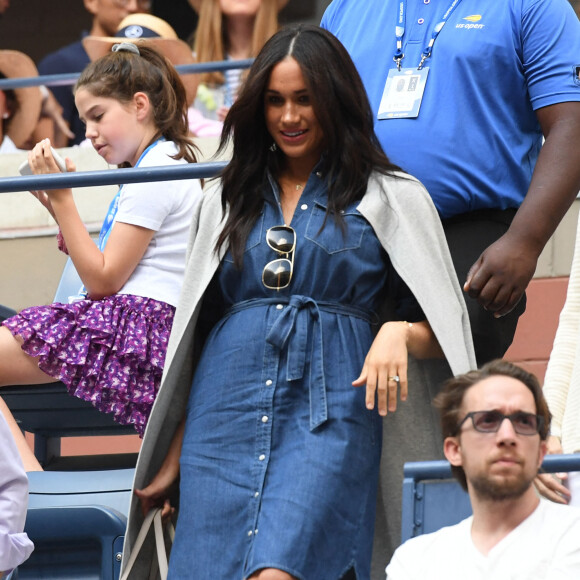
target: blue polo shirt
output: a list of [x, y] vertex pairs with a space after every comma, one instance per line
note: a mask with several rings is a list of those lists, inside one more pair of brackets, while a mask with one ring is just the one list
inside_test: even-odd
[[[519, 207], [527, 191], [542, 142], [542, 133], [534, 110], [557, 103], [580, 100], [580, 22], [567, 0], [461, 0], [436, 39], [432, 55], [424, 64], [430, 69], [418, 118], [375, 120], [375, 130], [385, 151], [392, 161], [422, 181], [429, 191], [440, 214], [443, 218], [478, 209]], [[376, 118], [389, 69], [394, 68], [395, 32], [400, 0], [333, 0], [324, 15], [321, 25], [339, 38], [352, 56], [365, 85]], [[451, 0], [406, 0], [406, 28], [403, 40], [403, 67], [416, 67], [436, 25], [451, 4]]]

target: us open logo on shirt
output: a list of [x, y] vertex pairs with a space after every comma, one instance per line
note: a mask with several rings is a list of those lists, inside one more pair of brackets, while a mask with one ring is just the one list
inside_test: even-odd
[[580, 65], [576, 65], [574, 68], [574, 83], [580, 86]]
[[462, 19], [464, 22], [457, 23], [455, 27], [459, 29], [484, 29], [485, 25], [478, 22], [481, 20], [482, 16], [478, 14], [475, 15], [471, 15], [467, 16]]

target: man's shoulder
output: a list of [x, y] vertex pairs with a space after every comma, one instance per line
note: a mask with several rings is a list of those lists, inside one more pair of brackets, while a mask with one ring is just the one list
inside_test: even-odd
[[396, 550], [386, 570], [388, 580], [411, 579], [432, 577], [430, 573], [441, 568], [441, 563], [455, 561], [458, 553], [465, 551], [461, 545], [470, 540], [470, 533], [472, 518], [471, 516], [455, 525], [446, 527], [431, 533], [422, 535], [409, 539]]
[[89, 57], [85, 50], [81, 40], [78, 40], [46, 55], [38, 64], [38, 69], [40, 74], [54, 74], [71, 72], [81, 72], [90, 61]]
[[409, 539], [396, 550], [395, 555], [407, 557], [413, 557], [417, 554], [427, 554], [433, 551], [439, 554], [449, 550], [453, 551], [457, 549], [457, 541], [461, 538], [470, 537], [470, 533], [472, 518], [471, 516], [452, 526], [447, 526], [431, 533], [425, 534]]

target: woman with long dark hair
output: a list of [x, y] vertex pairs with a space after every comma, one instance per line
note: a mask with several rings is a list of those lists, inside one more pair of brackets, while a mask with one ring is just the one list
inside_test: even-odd
[[[423, 186], [391, 164], [373, 136], [373, 122], [364, 88], [346, 51], [333, 35], [317, 27], [302, 25], [281, 30], [263, 47], [225, 121], [221, 150], [233, 139], [233, 157], [218, 183], [207, 191], [193, 223], [187, 276], [170, 343], [167, 372], [146, 433], [136, 477], [137, 494], [145, 511], [162, 504], [167, 515], [177, 503], [171, 488], [180, 476], [179, 515], [170, 564], [170, 578], [226, 579], [369, 579], [381, 436], [381, 419], [407, 397], [407, 357], [446, 357], [454, 373], [471, 368], [474, 362], [467, 317], [437, 214]], [[133, 544], [141, 510], [134, 501], [127, 539], [127, 550]], [[148, 565], [145, 558], [137, 562], [134, 578], [141, 578]]]

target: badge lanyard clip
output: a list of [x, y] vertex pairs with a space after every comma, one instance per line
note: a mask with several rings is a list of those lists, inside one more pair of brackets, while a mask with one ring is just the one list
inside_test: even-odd
[[[403, 39], [405, 32], [406, 0], [400, 0], [398, 7], [398, 12], [397, 23], [395, 31], [396, 44], [396, 48], [393, 60], [395, 61], [398, 71], [401, 71], [404, 54], [402, 50], [403, 46]], [[454, 10], [459, 4], [461, 0], [453, 0], [451, 4], [433, 30], [430, 41], [423, 51], [421, 57], [418, 67], [418, 71], [422, 69], [425, 62], [431, 56], [435, 41], [439, 34]]]

